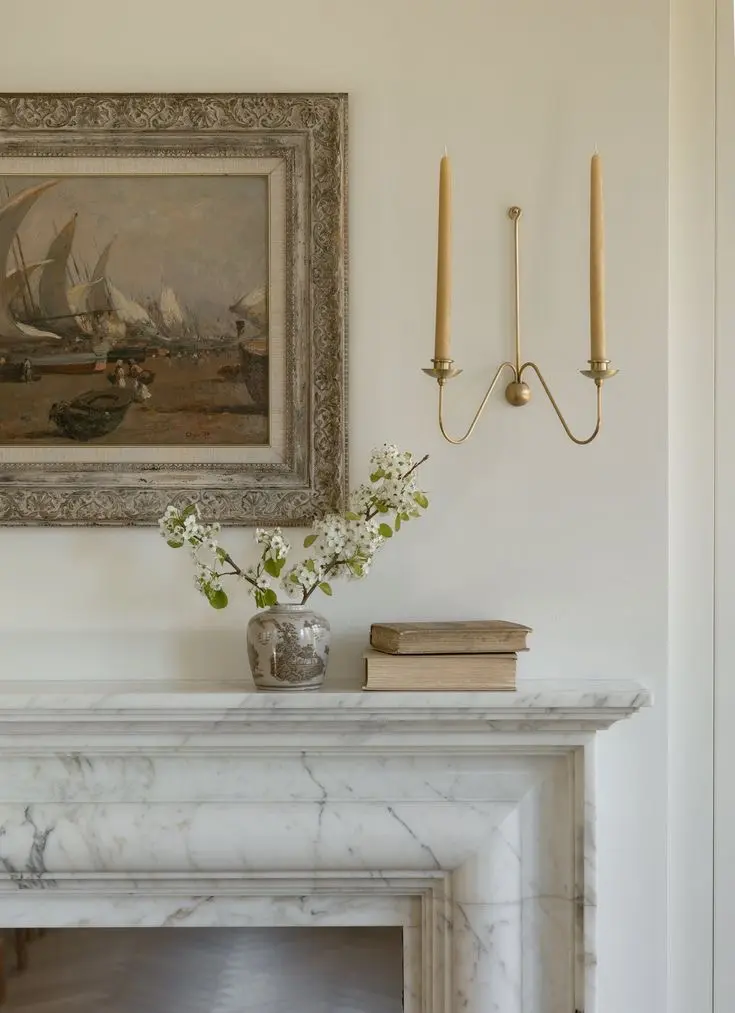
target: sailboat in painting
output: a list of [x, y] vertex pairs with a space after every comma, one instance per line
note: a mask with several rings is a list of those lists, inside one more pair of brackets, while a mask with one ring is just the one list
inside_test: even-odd
[[161, 317], [168, 337], [179, 337], [183, 335], [185, 322], [183, 312], [173, 289], [168, 286], [163, 286], [159, 303], [160, 307]]
[[119, 340], [136, 333], [151, 335], [155, 329], [149, 314], [139, 303], [128, 297], [113, 284], [108, 275], [108, 262], [115, 240], [113, 239], [105, 247], [92, 272], [88, 301], [88, 310], [96, 317], [98, 330], [115, 340]]
[[5, 280], [0, 286], [0, 341], [4, 346], [22, 344], [26, 345], [36, 341], [45, 343], [59, 341], [62, 336], [49, 330], [39, 328], [16, 319], [11, 307], [20, 285], [28, 275], [29, 268], [21, 269], [8, 275], [8, 259], [19, 228], [30, 209], [44, 192], [55, 185], [56, 181], [49, 181], [23, 190], [7, 201], [0, 209], [0, 274]]
[[243, 295], [228, 308], [236, 317], [248, 322], [260, 332], [267, 326], [268, 314], [267, 291], [263, 285]]
[[[74, 232], [74, 219], [54, 238], [45, 261], [25, 266], [8, 273], [8, 260], [22, 222], [31, 208], [44, 192], [55, 185], [56, 181], [48, 181], [21, 191], [0, 207], [0, 270], [5, 276], [0, 286], [0, 341], [4, 347], [22, 346], [34, 369], [40, 372], [92, 372], [105, 368], [106, 350], [97, 350], [90, 352], [56, 352], [46, 355], [35, 355], [28, 347], [34, 343], [48, 345], [60, 342], [71, 326], [79, 328], [67, 297], [64, 274]], [[30, 323], [17, 318], [13, 309], [14, 302], [25, 285], [29, 289], [28, 281], [32, 274], [40, 269], [38, 317]]]
[[[115, 287], [107, 275], [107, 264], [114, 239], [107, 244], [87, 280], [78, 279], [76, 284], [69, 284], [71, 274], [69, 266], [77, 223], [76, 213], [57, 233], [50, 245], [45, 259], [12, 272], [0, 284], [0, 345], [7, 347], [34, 342], [64, 345], [71, 341], [95, 342], [94, 348], [85, 350], [49, 349], [47, 354], [37, 354], [27, 347], [22, 350], [37, 372], [80, 374], [99, 372], [105, 370], [110, 349], [128, 335], [154, 335], [155, 326], [146, 310]], [[58, 181], [49, 181], [20, 192], [0, 208], [0, 270], [7, 265], [12, 248], [19, 260], [20, 242], [17, 232], [28, 212], [42, 194]], [[38, 271], [37, 299], [32, 294], [29, 279]]]

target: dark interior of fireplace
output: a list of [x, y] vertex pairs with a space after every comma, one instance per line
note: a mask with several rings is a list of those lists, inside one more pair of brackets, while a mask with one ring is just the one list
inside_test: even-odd
[[169, 927], [163, 928], [132, 928], [8, 929], [2, 930], [1, 1013], [283, 1013], [400, 1013], [403, 1003], [403, 944], [401, 928], [294, 928]]

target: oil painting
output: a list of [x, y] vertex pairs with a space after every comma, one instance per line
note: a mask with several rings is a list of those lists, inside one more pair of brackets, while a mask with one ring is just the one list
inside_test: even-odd
[[0, 261], [5, 267], [5, 282], [0, 291], [0, 444], [78, 442], [114, 445], [262, 445], [268, 442], [268, 180], [264, 175], [163, 177], [77, 176], [46, 179], [11, 176], [0, 177]]
[[347, 476], [346, 375], [347, 96], [341, 94], [0, 95], [0, 524], [154, 524], [170, 502], [194, 501], [221, 523], [302, 525], [343, 503]]

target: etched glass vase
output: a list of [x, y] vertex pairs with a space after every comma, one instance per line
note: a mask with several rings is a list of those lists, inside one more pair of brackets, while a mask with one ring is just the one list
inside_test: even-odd
[[277, 604], [253, 615], [248, 624], [247, 633], [248, 658], [256, 688], [271, 691], [300, 691], [318, 689], [324, 681], [330, 648], [330, 627], [327, 620], [306, 605], [296, 604]]

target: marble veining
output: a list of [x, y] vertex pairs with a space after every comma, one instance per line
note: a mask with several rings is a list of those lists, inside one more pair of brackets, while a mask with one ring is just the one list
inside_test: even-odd
[[516, 693], [370, 693], [334, 688], [301, 696], [243, 692], [239, 687], [192, 684], [17, 684], [0, 682], [0, 924], [60, 926], [402, 926], [407, 1013], [568, 1013], [575, 1009], [595, 1013], [595, 888], [594, 733], [650, 704], [647, 690], [627, 684], [523, 684]]

